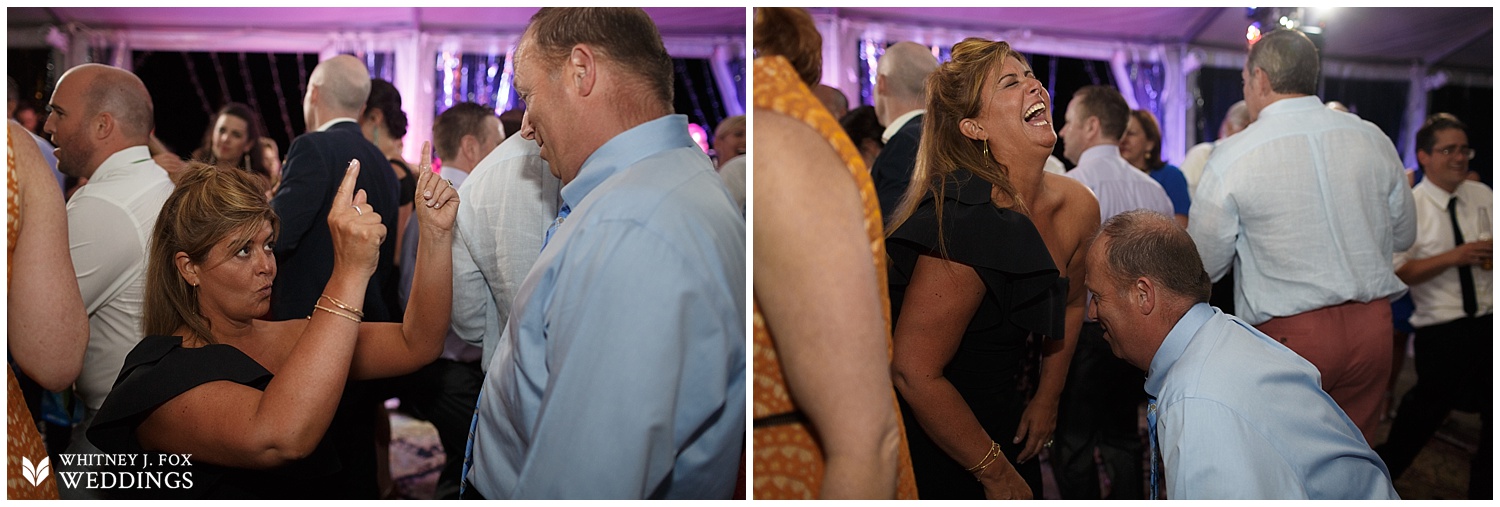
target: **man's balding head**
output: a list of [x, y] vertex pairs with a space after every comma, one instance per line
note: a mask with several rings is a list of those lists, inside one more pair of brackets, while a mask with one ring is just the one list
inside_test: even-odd
[[85, 87], [87, 115], [110, 114], [121, 130], [121, 134], [134, 145], [145, 144], [154, 128], [153, 105], [151, 97], [143, 82], [134, 74], [119, 68], [100, 64], [85, 64], [74, 68], [63, 75], [63, 80], [71, 76], [80, 78]]
[[887, 48], [877, 64], [877, 80], [875, 92], [877, 114], [883, 125], [887, 125], [896, 118], [906, 113], [923, 107], [926, 99], [925, 87], [927, 78], [939, 66], [930, 49], [917, 43], [904, 41], [894, 44]]
[[1172, 218], [1153, 211], [1141, 209], [1117, 214], [1103, 224], [1098, 234], [1099, 238], [1109, 238], [1103, 252], [1107, 268], [1100, 273], [1113, 279], [1119, 287], [1128, 284], [1134, 279], [1143, 277], [1153, 279], [1159, 286], [1180, 297], [1190, 305], [1200, 302], [1207, 302], [1210, 294], [1211, 282], [1205, 271], [1196, 246], [1191, 237]]
[[1248, 106], [1243, 99], [1231, 105], [1226, 114], [1225, 118], [1221, 124], [1219, 139], [1223, 139], [1233, 135], [1245, 129], [1251, 123], [1251, 119]]
[[[346, 117], [357, 118], [362, 111], [370, 93], [371, 83], [368, 68], [357, 58], [350, 55], [340, 55], [319, 63], [310, 77], [308, 89], [304, 102], [307, 118], [307, 128], [312, 129], [323, 123], [338, 117]], [[313, 117], [316, 109], [317, 116]]]
[[89, 177], [107, 157], [125, 148], [146, 145], [154, 126], [152, 99], [143, 82], [131, 72], [102, 64], [83, 64], [63, 73], [52, 96], [52, 116], [47, 123], [46, 130], [58, 148], [59, 170], [73, 176]]
[[[665, 113], [671, 113], [674, 93], [672, 60], [666, 49], [653, 20], [644, 10], [637, 8], [543, 8], [533, 16], [522, 38], [526, 57], [539, 57], [544, 67], [554, 71], [560, 70], [575, 47], [586, 45], [602, 57], [601, 62], [614, 67], [622, 77], [634, 77], [621, 84], [633, 92], [621, 95], [620, 99], [649, 100], [654, 102], [649, 108]], [[515, 57], [519, 60], [523, 51], [519, 46]]]

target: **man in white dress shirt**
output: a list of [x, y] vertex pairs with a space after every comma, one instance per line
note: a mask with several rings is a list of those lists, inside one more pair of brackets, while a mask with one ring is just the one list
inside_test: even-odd
[[[74, 431], [67, 453], [99, 453], [85, 436], [92, 419], [112, 387], [126, 356], [141, 339], [141, 318], [145, 292], [146, 251], [162, 205], [174, 188], [165, 171], [152, 160], [146, 144], [154, 126], [152, 98], [140, 79], [123, 69], [97, 64], [84, 64], [67, 71], [59, 80], [49, 105], [51, 111], [45, 129], [57, 147], [58, 169], [67, 175], [90, 179], [67, 203], [70, 252], [90, 323], [90, 337], [82, 371], [76, 383], [77, 392], [85, 407], [85, 419]], [[61, 487], [60, 496], [72, 499], [101, 498], [96, 490]]]
[[1236, 315], [1306, 358], [1320, 370], [1323, 387], [1371, 441], [1391, 367], [1392, 319], [1389, 298], [1406, 290], [1391, 264], [1392, 254], [1409, 249], [1415, 238], [1415, 211], [1402, 164], [1390, 139], [1376, 126], [1353, 115], [1329, 110], [1315, 94], [1320, 65], [1317, 49], [1305, 35], [1291, 30], [1278, 30], [1267, 34], [1252, 46], [1243, 74], [1245, 99], [1255, 123], [1216, 147], [1199, 183], [1188, 226], [1210, 276], [1217, 280], [1234, 264]]
[[1377, 449], [1395, 477], [1400, 477], [1453, 409], [1479, 410], [1483, 424], [1480, 447], [1471, 460], [1469, 496], [1473, 500], [1493, 497], [1491, 421], [1493, 401], [1493, 358], [1492, 241], [1479, 217], [1487, 216], [1493, 205], [1491, 188], [1466, 179], [1470, 159], [1475, 155], [1461, 121], [1449, 113], [1437, 113], [1417, 132], [1417, 157], [1426, 178], [1412, 190], [1416, 203], [1417, 239], [1411, 249], [1396, 256], [1396, 275], [1409, 284], [1416, 309], [1409, 320], [1415, 329], [1417, 384], [1404, 396], [1387, 441]]
[[[1099, 474], [1094, 459], [1096, 447], [1113, 484], [1109, 499], [1142, 499], [1142, 449], [1137, 428], [1137, 409], [1145, 399], [1140, 371], [1111, 353], [1101, 325], [1092, 318], [1085, 318], [1060, 402], [1052, 461], [1060, 493], [1064, 499], [1100, 500]], [[1171, 200], [1159, 183], [1121, 157], [1118, 145], [1130, 119], [1130, 109], [1123, 96], [1113, 87], [1094, 85], [1075, 91], [1065, 113], [1066, 121], [1059, 135], [1064, 144], [1064, 155], [1078, 165], [1065, 175], [1092, 189], [1099, 202], [1101, 223], [1122, 212], [1145, 209], [1168, 215], [1175, 213]]]

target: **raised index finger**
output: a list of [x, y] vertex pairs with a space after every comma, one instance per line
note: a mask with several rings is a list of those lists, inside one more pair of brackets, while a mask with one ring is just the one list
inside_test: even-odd
[[432, 165], [432, 156], [431, 141], [424, 141], [421, 150], [421, 158], [419, 162], [419, 166], [425, 168], [430, 172]]
[[338, 209], [352, 205], [353, 194], [356, 184], [356, 180], [360, 170], [360, 162], [356, 159], [352, 159], [340, 184], [335, 194], [333, 204], [333, 209]]

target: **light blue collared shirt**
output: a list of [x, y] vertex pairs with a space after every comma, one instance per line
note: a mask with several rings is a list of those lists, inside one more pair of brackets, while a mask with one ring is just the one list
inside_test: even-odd
[[1164, 487], [1170, 499], [1399, 499], [1392, 485], [1386, 466], [1364, 439], [1359, 429], [1320, 387], [1320, 376], [1314, 365], [1243, 321], [1200, 302], [1179, 320], [1155, 353], [1145, 385], [1146, 392], [1157, 400], [1157, 431], [1163, 464]]
[[705, 154], [692, 142], [684, 115], [669, 115], [640, 125], [609, 140], [586, 160], [576, 178], [560, 190], [572, 211], [556, 232], [521, 285], [505, 333], [489, 365], [478, 410], [473, 467], [467, 479], [488, 499], [571, 498], [728, 498], [734, 489], [745, 430], [745, 227], [737, 207]]
[[1400, 158], [1389, 138], [1375, 125], [1350, 114], [1327, 109], [1315, 95], [1280, 100], [1265, 107], [1254, 124], [1215, 146], [1193, 197], [1188, 230], [1195, 242], [1209, 277], [1218, 281], [1233, 264], [1235, 276], [1235, 314], [1253, 324], [1353, 301], [1362, 302], [1399, 295], [1407, 288], [1394, 274], [1392, 255], [1407, 250], [1415, 241], [1415, 207]]

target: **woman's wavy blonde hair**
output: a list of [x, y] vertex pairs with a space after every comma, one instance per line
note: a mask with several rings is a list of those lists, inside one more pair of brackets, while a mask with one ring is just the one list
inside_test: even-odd
[[952, 47], [950, 60], [942, 65], [927, 78], [927, 98], [922, 137], [910, 186], [890, 220], [887, 229], [888, 236], [913, 215], [918, 206], [927, 195], [934, 195], [939, 238], [943, 237], [942, 228], [942, 211], [946, 180], [957, 170], [966, 169], [999, 189], [1013, 204], [1013, 208], [1024, 213], [1026, 209], [1009, 178], [1009, 168], [993, 159], [986, 151], [985, 141], [968, 138], [960, 130], [961, 120], [978, 117], [983, 105], [983, 92], [989, 72], [1000, 65], [1004, 58], [1011, 57], [1025, 64], [1025, 59], [1004, 41], [991, 41], [978, 38], [968, 38]]
[[259, 231], [262, 223], [270, 222], [273, 239], [279, 234], [279, 221], [266, 198], [261, 181], [249, 172], [228, 168], [220, 168], [199, 162], [190, 162], [176, 188], [165, 202], [157, 219], [149, 249], [142, 330], [147, 335], [171, 335], [184, 325], [198, 338], [214, 344], [213, 334], [208, 321], [201, 315], [196, 290], [178, 272], [174, 256], [184, 251], [194, 263], [203, 264], [216, 244], [228, 237], [247, 241]]

